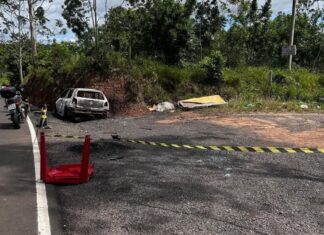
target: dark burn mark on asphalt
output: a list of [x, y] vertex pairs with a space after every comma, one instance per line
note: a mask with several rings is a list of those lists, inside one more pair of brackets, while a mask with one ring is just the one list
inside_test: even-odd
[[[135, 147], [124, 145], [123, 143], [108, 141], [103, 140], [99, 140], [91, 143], [90, 150], [91, 153], [94, 154], [106, 153], [108, 155], [113, 154], [132, 149], [135, 149]], [[79, 143], [70, 146], [66, 149], [69, 151], [77, 153], [81, 153], [83, 148], [83, 143]]]

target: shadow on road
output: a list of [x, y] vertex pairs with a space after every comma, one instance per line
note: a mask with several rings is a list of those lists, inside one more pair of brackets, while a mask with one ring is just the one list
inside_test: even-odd
[[15, 129], [12, 123], [8, 120], [8, 123], [0, 123], [0, 129], [4, 130], [9, 129], [13, 129], [18, 130], [16, 129]]

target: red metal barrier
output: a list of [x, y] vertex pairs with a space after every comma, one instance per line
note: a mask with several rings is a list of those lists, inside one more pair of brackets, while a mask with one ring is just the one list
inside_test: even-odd
[[41, 180], [45, 181], [47, 172], [48, 171], [47, 166], [47, 158], [46, 151], [45, 136], [43, 132], [41, 132], [40, 141], [40, 153], [41, 157], [40, 162], [40, 174]]
[[86, 134], [84, 143], [81, 163], [63, 164], [53, 167], [48, 167], [47, 163], [47, 159], [45, 138], [45, 134], [41, 131], [40, 144], [40, 149], [41, 157], [40, 168], [41, 178], [45, 183], [58, 184], [77, 184], [86, 183], [92, 177], [94, 172], [94, 168], [93, 164], [89, 164], [90, 146], [90, 136]]

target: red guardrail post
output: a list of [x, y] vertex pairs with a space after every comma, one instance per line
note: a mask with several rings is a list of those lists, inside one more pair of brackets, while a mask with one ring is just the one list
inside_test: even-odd
[[41, 180], [46, 181], [47, 167], [47, 162], [46, 149], [45, 136], [44, 132], [41, 132], [40, 139], [40, 154], [41, 158], [40, 161], [40, 174]]
[[87, 182], [88, 178], [88, 170], [89, 164], [90, 146], [90, 135], [86, 135], [85, 138], [83, 149], [82, 157], [80, 177], [81, 179], [81, 183]]

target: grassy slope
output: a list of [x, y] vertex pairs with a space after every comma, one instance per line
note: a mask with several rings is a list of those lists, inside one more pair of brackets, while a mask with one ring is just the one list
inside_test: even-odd
[[[121, 56], [116, 54], [107, 62], [107, 66], [99, 65], [94, 60], [89, 57], [78, 55], [66, 58], [63, 64], [55, 66], [42, 66], [35, 70], [30, 72], [27, 78], [29, 86], [37, 84], [41, 88], [44, 94], [40, 94], [37, 99], [44, 103], [53, 100], [51, 97], [47, 97], [50, 93], [54, 98], [67, 86], [74, 86], [82, 81], [89, 81], [97, 77], [107, 79], [111, 76], [112, 71], [117, 71], [122, 74], [127, 76], [128, 80], [125, 92], [128, 96], [127, 102], [135, 102], [144, 101], [150, 105], [163, 101], [176, 101], [182, 99], [217, 94], [221, 95], [230, 103], [225, 107], [220, 108], [221, 110], [238, 111], [301, 111], [300, 105], [305, 103], [311, 108], [307, 110], [316, 110], [323, 109], [323, 104], [316, 103], [320, 97], [324, 97], [324, 74], [313, 73], [303, 68], [296, 68], [291, 72], [281, 69], [273, 69], [273, 82], [270, 88], [269, 75], [270, 68], [264, 67], [252, 67], [230, 68], [223, 69], [223, 75], [224, 81], [217, 87], [209, 86], [211, 80], [207, 73], [203, 68], [201, 64], [193, 64], [182, 67], [170, 66], [155, 61], [144, 59], [137, 59], [131, 62]], [[107, 68], [103, 71], [102, 67]]]
[[311, 111], [319, 111], [324, 109], [324, 105], [318, 102], [319, 97], [324, 97], [324, 75], [320, 74], [312, 73], [305, 69], [298, 68], [290, 72], [282, 69], [272, 69], [272, 84], [270, 87], [270, 70], [265, 67], [247, 67], [249, 68], [224, 69], [225, 93], [229, 101], [228, 107], [221, 108], [224, 110], [251, 111], [265, 111], [269, 112], [288, 111], [306, 111], [300, 107], [303, 103], [310, 107], [306, 110]]
[[324, 97], [324, 74], [313, 73], [303, 68], [297, 68], [290, 72], [283, 69], [272, 69], [272, 83], [270, 87], [270, 69], [266, 67], [252, 67], [228, 68], [223, 70], [224, 81], [219, 88], [215, 88], [201, 84], [205, 75], [200, 67], [196, 65], [184, 68], [172, 67], [149, 61], [143, 63], [137, 64], [133, 70], [137, 72], [136, 76], [131, 76], [136, 79], [140, 78], [144, 80], [144, 96], [146, 100], [154, 103], [167, 100], [172, 101], [192, 97], [215, 94], [221, 94], [230, 104], [217, 109], [220, 111], [268, 111], [276, 112], [283, 111], [301, 111], [306, 110], [301, 108], [301, 104], [307, 104], [309, 111], [319, 111], [324, 109], [323, 105], [317, 102], [320, 97]]

